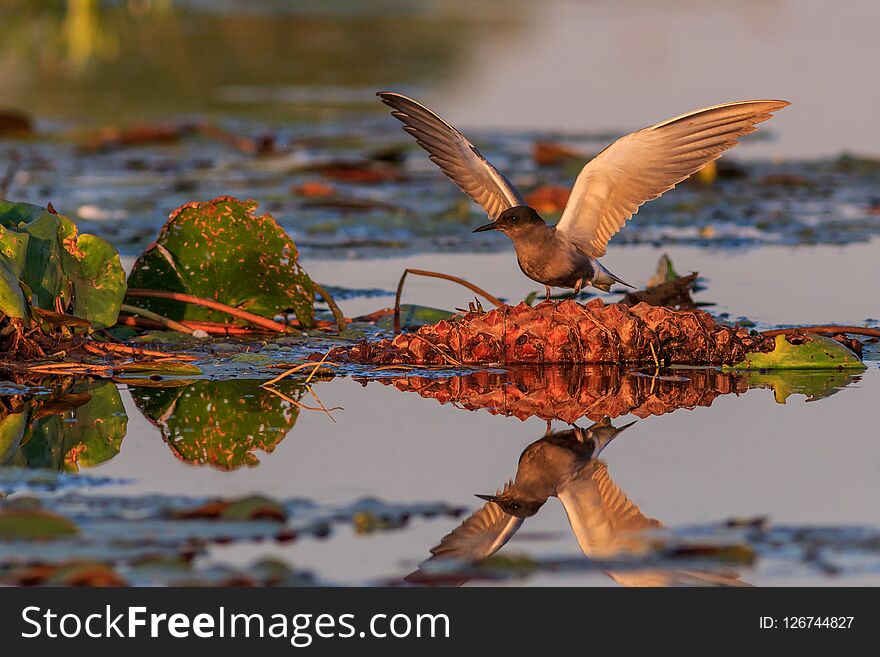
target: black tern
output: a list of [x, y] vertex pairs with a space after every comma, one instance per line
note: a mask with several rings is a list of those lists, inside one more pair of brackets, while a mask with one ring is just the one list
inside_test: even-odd
[[529, 207], [514, 186], [480, 152], [463, 134], [428, 108], [401, 94], [381, 91], [377, 94], [434, 162], [459, 188], [485, 209], [492, 222], [473, 231], [500, 230], [513, 241], [519, 265], [525, 276], [544, 285], [549, 300], [551, 287], [573, 288], [576, 295], [587, 284], [607, 292], [615, 281], [633, 288], [598, 262], [606, 253], [607, 243], [645, 202], [655, 199], [736, 145], [740, 137], [756, 131], [756, 125], [771, 118], [773, 113], [791, 104], [781, 100], [750, 100], [731, 102], [699, 109], [628, 134], [605, 148], [581, 170], [571, 191], [570, 198], [556, 226], [549, 226], [533, 208]]
[[[488, 502], [431, 549], [432, 556], [405, 579], [410, 583], [433, 583], [431, 571], [445, 573], [439, 561], [450, 560], [463, 564], [477, 563], [493, 555], [504, 546], [528, 518], [536, 514], [550, 497], [556, 497], [562, 504], [580, 548], [590, 558], [611, 559], [644, 553], [650, 549], [651, 538], [645, 533], [663, 527], [660, 522], [643, 514], [639, 508], [611, 479], [606, 464], [597, 457], [622, 432], [635, 422], [616, 427], [605, 418], [586, 428], [575, 427], [561, 432], [547, 432], [545, 436], [527, 446], [520, 456], [514, 481], [493, 495], [477, 495]], [[735, 573], [723, 569], [717, 572], [686, 570], [637, 569], [633, 571], [606, 572], [613, 579], [624, 586], [665, 586], [687, 584], [740, 586], [744, 584]], [[469, 578], [449, 571], [440, 582], [462, 584]]]

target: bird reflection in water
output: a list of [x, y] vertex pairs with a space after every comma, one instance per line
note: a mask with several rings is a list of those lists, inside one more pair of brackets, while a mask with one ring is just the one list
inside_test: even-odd
[[[636, 422], [615, 427], [607, 417], [586, 428], [574, 427], [558, 432], [548, 431], [545, 436], [529, 445], [521, 454], [514, 480], [493, 495], [477, 495], [487, 502], [431, 550], [431, 557], [405, 579], [409, 584], [463, 584], [471, 578], [466, 567], [461, 575], [442, 567], [446, 564], [475, 565], [490, 557], [506, 544], [528, 518], [538, 513], [550, 497], [556, 497], [562, 504], [573, 532], [583, 553], [589, 558], [601, 560], [625, 558], [645, 554], [651, 547], [647, 531], [663, 527], [659, 521], [646, 516], [611, 479], [607, 465], [597, 458], [613, 440]], [[715, 571], [640, 568], [631, 570], [607, 570], [606, 574], [623, 586], [656, 586], [701, 585], [740, 586], [746, 585], [734, 572], [724, 569]]]

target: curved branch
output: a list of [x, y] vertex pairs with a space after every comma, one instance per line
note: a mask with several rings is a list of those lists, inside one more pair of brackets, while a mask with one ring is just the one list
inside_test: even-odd
[[461, 278], [452, 275], [431, 271], [407, 268], [404, 271], [401, 277], [397, 289], [394, 310], [394, 330], [395, 334], [399, 334], [401, 330], [400, 323], [400, 304], [403, 286], [407, 274], [411, 274], [442, 279], [451, 281], [463, 286], [482, 296], [488, 301], [497, 307], [505, 305], [499, 299], [477, 286]]

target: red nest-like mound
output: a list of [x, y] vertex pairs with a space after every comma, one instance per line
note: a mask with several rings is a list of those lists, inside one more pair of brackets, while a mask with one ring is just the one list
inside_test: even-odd
[[559, 303], [545, 302], [533, 307], [523, 304], [501, 307], [488, 312], [470, 312], [451, 320], [421, 327], [417, 332], [398, 335], [394, 339], [337, 348], [328, 355], [330, 360], [380, 365], [404, 364], [437, 366], [511, 364], [592, 363], [721, 365], [741, 362], [749, 352], [773, 350], [773, 340], [744, 329], [719, 324], [707, 313], [696, 310], [677, 310], [640, 303], [630, 307], [620, 304], [605, 304], [597, 298], [584, 305], [568, 300]]

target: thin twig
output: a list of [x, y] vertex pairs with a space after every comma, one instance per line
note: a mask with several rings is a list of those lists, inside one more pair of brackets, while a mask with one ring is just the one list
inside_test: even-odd
[[306, 405], [286, 395], [275, 388], [269, 387], [266, 390], [299, 408], [307, 410], [324, 412], [330, 414], [327, 408], [311, 407]]
[[120, 310], [135, 315], [139, 315], [145, 318], [150, 319], [160, 324], [164, 327], [172, 330], [189, 334], [193, 334], [194, 330], [176, 321], [149, 310], [144, 309], [136, 306], [121, 303]]
[[314, 391], [311, 386], [306, 385], [306, 387], [316, 401], [320, 407], [326, 413], [333, 423], [336, 423], [335, 419], [331, 414], [330, 410], [345, 410], [341, 407], [335, 407], [332, 409], [327, 409], [323, 403]]
[[[274, 378], [261, 384], [262, 387], [270, 386], [287, 377], [294, 373], [313, 366], [313, 362], [307, 362], [286, 370], [286, 371]], [[338, 363], [328, 362], [327, 361], [318, 364], [318, 368], [322, 365], [326, 367], [336, 367], [340, 365]]]
[[800, 331], [814, 333], [843, 333], [880, 337], [880, 329], [843, 325], [821, 325], [815, 326], [794, 327], [761, 331], [762, 335], [769, 337], [773, 337], [779, 335], [789, 334], [793, 332]]
[[408, 274], [412, 274], [429, 277], [439, 278], [457, 283], [482, 296], [495, 306], [500, 307], [504, 305], [499, 299], [473, 284], [461, 278], [452, 275], [431, 271], [406, 268], [399, 281], [396, 294], [394, 310], [394, 330], [395, 334], [399, 334], [401, 330], [400, 323], [400, 304], [403, 286], [405, 280]]
[[130, 288], [126, 292], [126, 296], [133, 297], [159, 298], [197, 305], [220, 311], [247, 321], [275, 332], [286, 333], [291, 331], [290, 327], [262, 316], [215, 301], [198, 297], [186, 293]]
[[329, 349], [315, 366], [304, 382], [307, 385], [312, 379], [315, 375], [318, 370], [327, 360], [331, 351]]

